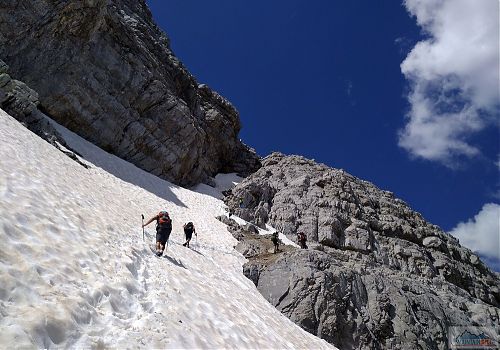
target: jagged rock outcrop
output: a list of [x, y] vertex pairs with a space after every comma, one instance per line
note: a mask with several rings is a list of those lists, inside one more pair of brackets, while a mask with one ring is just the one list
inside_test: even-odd
[[168, 38], [154, 23], [144, 0], [85, 0], [63, 1], [35, 0], [5, 0], [0, 3], [0, 56], [9, 66], [14, 76], [27, 84], [38, 93], [41, 110], [61, 124], [104, 149], [154, 174], [182, 185], [191, 185], [202, 181], [218, 172], [236, 172], [247, 175], [259, 167], [259, 157], [238, 139], [240, 124], [238, 112], [228, 101], [206, 86], [198, 83], [172, 53]]
[[[226, 224], [229, 232], [238, 240], [238, 244], [234, 248], [244, 256], [247, 258], [258, 258], [260, 262], [266, 261], [267, 262], [276, 260], [279, 256], [274, 253], [274, 246], [271, 240], [272, 234], [262, 235], [258, 234], [257, 228], [251, 224], [247, 224], [243, 226], [240, 225], [234, 220], [225, 216], [218, 216], [217, 219]], [[287, 252], [297, 249], [290, 246], [285, 246], [281, 240], [279, 240], [279, 252]]]
[[46, 118], [44, 118], [43, 113], [38, 110], [38, 106], [39, 102], [37, 93], [21, 81], [12, 78], [9, 74], [9, 66], [0, 59], [0, 107], [27, 127], [34, 132], [47, 140], [57, 137], [57, 133], [49, 124]]
[[354, 177], [341, 170], [333, 169], [298, 156], [287, 156], [275, 153], [263, 159], [262, 168], [244, 180], [229, 193], [226, 202], [236, 215], [257, 225], [269, 224], [292, 238], [300, 231], [305, 232], [313, 249], [288, 251], [264, 265], [257, 255], [251, 258], [244, 268], [245, 274], [255, 283], [262, 295], [292, 320], [307, 330], [344, 349], [447, 349], [448, 327], [460, 325], [497, 326], [500, 321], [500, 280], [498, 275], [489, 270], [474, 253], [460, 245], [457, 240], [423, 218], [390, 192], [380, 190], [370, 183]]
[[39, 103], [38, 94], [23, 82], [12, 78], [9, 73], [9, 66], [0, 59], [0, 107], [34, 133], [51, 144], [84, 167], [88, 168], [89, 166], [81, 161], [66, 143], [61, 136], [50, 123], [45, 114], [38, 109]]

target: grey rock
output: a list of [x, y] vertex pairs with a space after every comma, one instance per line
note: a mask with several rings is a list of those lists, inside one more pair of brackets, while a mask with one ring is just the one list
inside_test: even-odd
[[352, 224], [344, 230], [344, 249], [350, 249], [363, 252], [365, 253], [371, 251], [373, 238], [369, 228], [367, 229], [362, 228], [358, 227], [354, 224]]
[[241, 226], [234, 220], [225, 215], [221, 215], [216, 217], [218, 220], [227, 225], [227, 228], [229, 232], [233, 235], [233, 237], [239, 241], [241, 241], [244, 236], [242, 231], [243, 231]]
[[239, 236], [241, 237], [235, 249], [247, 258], [250, 258], [262, 254], [267, 254], [270, 249], [269, 244], [264, 244], [263, 240], [257, 237], [250, 238], [243, 236]]
[[11, 75], [25, 82], [39, 94], [40, 109], [59, 123], [102, 148], [162, 178], [187, 186], [201, 182], [219, 172], [237, 172], [245, 176], [260, 167], [260, 158], [237, 138], [241, 127], [237, 110], [224, 98], [206, 86], [198, 83], [171, 51], [169, 39], [155, 24], [144, 0], [55, 1], [35, 0], [8, 0], [0, 2], [0, 55], [10, 67]]
[[343, 349], [397, 349], [402, 348], [445, 349], [447, 345], [448, 327], [455, 325], [496, 326], [500, 321], [500, 279], [480, 259], [437, 226], [430, 223], [391, 192], [382, 190], [341, 170], [333, 169], [302, 157], [274, 153], [262, 160], [263, 166], [232, 189], [224, 201], [236, 214], [257, 225], [269, 224], [293, 239], [300, 230], [306, 233], [311, 250], [291, 250], [270, 261], [263, 260], [255, 248], [243, 271], [255, 284], [265, 298], [298, 325]]
[[222, 215], [221, 216], [217, 216], [216, 218], [223, 223], [229, 226], [233, 227], [237, 227], [239, 228], [240, 226], [235, 220], [228, 217], [229, 216]]
[[253, 233], [254, 234], [258, 234], [258, 230], [254, 225], [250, 224], [247, 224], [243, 226], [243, 230], [247, 232]]
[[443, 243], [443, 241], [437, 237], [433, 237], [435, 236], [431, 237], [428, 237], [424, 238], [423, 243], [424, 246], [430, 248], [440, 248]]
[[9, 68], [7, 64], [1, 60], [0, 61], [0, 74], [7, 73], [9, 70]]
[[[41, 118], [41, 116], [37, 114], [38, 102], [38, 94], [23, 82], [18, 80], [12, 79], [6, 70], [7, 65], [3, 65], [4, 72], [0, 74], [0, 88], [1, 94], [0, 103], [3, 109], [21, 122], [30, 123]], [[0, 66], [2, 66], [3, 61], [0, 60]]]
[[5, 72], [0, 74], [0, 87], [5, 87], [10, 81], [11, 83], [11, 77]]
[[39, 101], [38, 94], [23, 82], [12, 78], [9, 74], [9, 67], [0, 59], [0, 107], [34, 133], [86, 168], [90, 167], [86, 163], [82, 162], [70, 148], [65, 141], [52, 125], [46, 115], [38, 109]]
[[479, 258], [475, 255], [471, 255], [470, 257], [470, 261], [473, 265], [477, 265], [479, 262]]

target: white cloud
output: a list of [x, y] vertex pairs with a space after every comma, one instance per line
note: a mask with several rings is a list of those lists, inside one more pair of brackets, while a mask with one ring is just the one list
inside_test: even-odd
[[482, 255], [495, 259], [500, 260], [500, 205], [493, 203], [489, 203], [484, 205], [480, 212], [471, 219], [466, 222], [459, 223], [454, 229], [448, 232], [459, 239], [461, 244]]
[[422, 27], [428, 38], [417, 43], [401, 65], [401, 70], [410, 84], [410, 92], [408, 98], [411, 107], [407, 116], [407, 124], [399, 133], [399, 145], [408, 151], [413, 156], [436, 161], [449, 165], [460, 156], [471, 157], [480, 153], [479, 149], [468, 141], [471, 135], [491, 125], [498, 126], [496, 119], [500, 110], [499, 77], [499, 0], [405, 0], [404, 4], [409, 12], [416, 17], [418, 25]]

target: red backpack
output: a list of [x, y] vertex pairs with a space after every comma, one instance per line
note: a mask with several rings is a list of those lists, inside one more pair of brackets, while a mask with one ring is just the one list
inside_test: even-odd
[[162, 227], [171, 227], [171, 224], [172, 222], [167, 211], [160, 211], [158, 215], [157, 224], [157, 226]]

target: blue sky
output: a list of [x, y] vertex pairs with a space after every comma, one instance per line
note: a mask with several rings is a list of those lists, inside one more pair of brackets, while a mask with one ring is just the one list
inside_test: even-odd
[[241, 139], [263, 156], [275, 150], [290, 154], [299, 154], [336, 168], [341, 168], [384, 189], [392, 191], [431, 222], [455, 234], [471, 248], [489, 257], [488, 262], [499, 271], [499, 204], [500, 197], [499, 178], [498, 79], [498, 52], [498, 0], [484, 0], [480, 6], [475, 0], [414, 1], [339, 1], [315, 0], [257, 1], [220, 0], [215, 2], [176, 0], [147, 0], [148, 4], [158, 25], [168, 34], [174, 52], [201, 84], [205, 83], [230, 100], [239, 111], [242, 124]]

